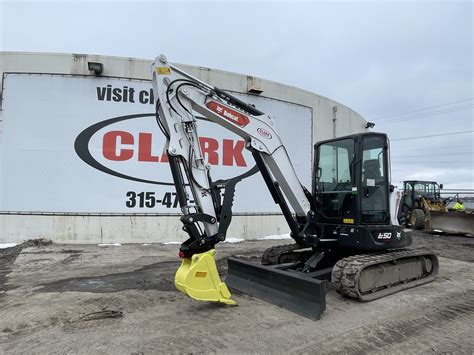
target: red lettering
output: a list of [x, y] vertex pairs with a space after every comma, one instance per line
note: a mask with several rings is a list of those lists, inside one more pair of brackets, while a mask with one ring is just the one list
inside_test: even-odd
[[[234, 166], [243, 167], [247, 167], [243, 152], [246, 143], [242, 140], [222, 139], [222, 146], [217, 139], [208, 137], [200, 137], [199, 140], [202, 154], [207, 163], [214, 165]], [[125, 131], [111, 131], [104, 134], [102, 151], [104, 158], [113, 161], [124, 161], [132, 159], [134, 155], [134, 149], [135, 139], [133, 134]], [[169, 163], [168, 158], [165, 148], [161, 155], [154, 155], [152, 151], [153, 147], [153, 133], [138, 133], [138, 151], [137, 158], [139, 162], [156, 162]], [[218, 160], [220, 155], [222, 155], [222, 161]]]
[[154, 162], [158, 162], [159, 160], [158, 156], [156, 156], [152, 155], [151, 151], [152, 147], [152, 134], [150, 133], [139, 133], [139, 138], [138, 157], [138, 161]]
[[169, 161], [167, 153], [166, 148], [164, 148], [163, 151], [160, 161], [163, 163], [166, 163], [164, 162], [168, 163]]
[[247, 167], [243, 154], [243, 150], [245, 147], [245, 141], [241, 140], [236, 141], [234, 146], [234, 141], [229, 139], [223, 139], [223, 165], [231, 166], [234, 165], [234, 160], [237, 166]]
[[134, 145], [134, 139], [133, 135], [127, 132], [121, 131], [112, 131], [104, 134], [103, 139], [103, 156], [107, 159], [115, 161], [123, 161], [131, 159], [133, 156], [133, 149], [124, 149], [122, 148], [117, 152], [118, 139], [121, 139], [119, 144], [124, 145]]
[[202, 152], [203, 156], [206, 161], [206, 159], [205, 155], [207, 154], [207, 162], [210, 164], [214, 165], [218, 165], [219, 161], [218, 155], [217, 151], [219, 147], [219, 144], [217, 140], [212, 138], [200, 137], [199, 139]]

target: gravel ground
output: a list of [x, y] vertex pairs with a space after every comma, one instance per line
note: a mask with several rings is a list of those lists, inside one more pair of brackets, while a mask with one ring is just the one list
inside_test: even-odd
[[[93, 245], [32, 245], [0, 250], [0, 353], [42, 354], [77, 353], [143, 354], [176, 352], [181, 353], [287, 353], [474, 353], [474, 272], [474, 238], [434, 236], [416, 232], [414, 246], [428, 246], [440, 255], [440, 275], [434, 282], [368, 303], [361, 303], [343, 298], [330, 289], [327, 295], [327, 308], [320, 321], [312, 321], [244, 294], [236, 293], [233, 297], [239, 305], [232, 307], [194, 301], [175, 291], [173, 284], [174, 273], [179, 264], [176, 257], [178, 245], [125, 245], [117, 247], [100, 247]], [[225, 257], [234, 254], [257, 256], [266, 248], [283, 242], [273, 240], [218, 245], [219, 269], [225, 271]]]
[[425, 247], [430, 249], [440, 256], [453, 259], [471, 262], [474, 262], [474, 237], [466, 237], [442, 235], [434, 235], [417, 231], [414, 231], [414, 240], [413, 247]]

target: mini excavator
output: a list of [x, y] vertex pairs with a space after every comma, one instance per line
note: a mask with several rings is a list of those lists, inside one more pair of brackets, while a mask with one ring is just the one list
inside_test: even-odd
[[[432, 252], [422, 249], [409, 249], [413, 239], [397, 221], [399, 197], [390, 182], [389, 139], [384, 133], [366, 132], [319, 142], [315, 146], [312, 185], [311, 192], [301, 184], [284, 145], [272, 124], [271, 116], [225, 91], [201, 81], [168, 62], [165, 55], [156, 58], [152, 66], [157, 124], [166, 138], [166, 151], [182, 215], [180, 219], [189, 238], [181, 244], [179, 252], [182, 262], [175, 276], [175, 285], [178, 290], [197, 300], [235, 304], [228, 287], [241, 291], [312, 319], [318, 319], [325, 310], [328, 285], [332, 284], [342, 295], [362, 301], [373, 300], [412, 287], [433, 281], [438, 272], [438, 259]], [[245, 140], [274, 202], [278, 204], [289, 227], [294, 243], [271, 247], [263, 252], [261, 264], [237, 257], [228, 257], [228, 272], [225, 284], [220, 278], [215, 261], [215, 245], [225, 240], [227, 231], [232, 219], [232, 208], [236, 185], [246, 174], [226, 180], [213, 181], [200, 148], [196, 114], [231, 131]]]

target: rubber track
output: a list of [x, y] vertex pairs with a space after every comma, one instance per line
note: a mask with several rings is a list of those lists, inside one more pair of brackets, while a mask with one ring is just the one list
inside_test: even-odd
[[[380, 298], [396, 292], [430, 282], [437, 276], [439, 267], [436, 255], [427, 249], [404, 249], [406, 250], [380, 252], [375, 254], [356, 255], [342, 259], [334, 266], [332, 273], [332, 281], [339, 292], [348, 297], [363, 301], [368, 301]], [[361, 294], [358, 288], [358, 280], [363, 270], [369, 266], [391, 262], [398, 259], [418, 256], [428, 256], [432, 258], [432, 272], [427, 276], [392, 286], [366, 294]]]
[[286, 244], [282, 245], [279, 245], [271, 247], [265, 250], [262, 256], [262, 265], [274, 265], [279, 263], [279, 258], [280, 260], [281, 255], [292, 252], [298, 249], [303, 249], [300, 245], [296, 244]]
[[334, 266], [332, 272], [331, 281], [334, 285], [338, 291], [342, 291], [341, 286], [341, 280], [343, 273], [344, 268], [349, 264], [354, 261], [359, 260], [369, 260], [369, 258], [378, 255], [387, 253], [382, 251], [383, 252], [379, 252], [370, 254], [360, 254], [344, 258], [338, 261]]

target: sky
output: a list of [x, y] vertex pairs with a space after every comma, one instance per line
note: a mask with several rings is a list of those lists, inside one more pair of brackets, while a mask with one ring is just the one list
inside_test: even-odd
[[[376, 124], [374, 130], [388, 133], [391, 140], [392, 182], [412, 179], [440, 181], [447, 188], [474, 188], [473, 159], [474, 155], [473, 22], [473, 1], [467, 1], [248, 1], [59, 1], [53, 2], [0, 0], [0, 50], [17, 51], [83, 53], [153, 59], [158, 53], [165, 53], [171, 61], [252, 75], [302, 88], [338, 101], [352, 108], [366, 119]], [[405, 138], [432, 136], [414, 139]]]

